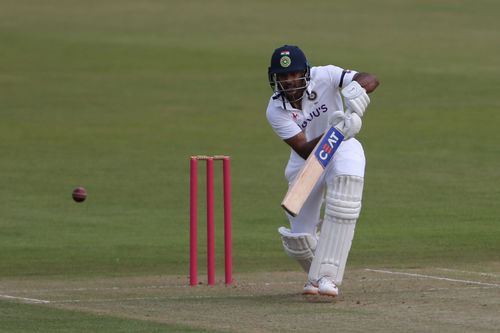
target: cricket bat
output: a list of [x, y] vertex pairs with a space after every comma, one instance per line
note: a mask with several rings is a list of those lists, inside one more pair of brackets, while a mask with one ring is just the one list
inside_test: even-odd
[[294, 217], [298, 215], [304, 203], [307, 199], [313, 188], [336, 151], [344, 139], [344, 134], [335, 127], [331, 127], [321, 138], [297, 175], [284, 198], [281, 205], [288, 213]]

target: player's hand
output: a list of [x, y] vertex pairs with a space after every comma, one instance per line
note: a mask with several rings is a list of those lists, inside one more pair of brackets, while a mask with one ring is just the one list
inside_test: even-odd
[[343, 122], [345, 117], [345, 113], [342, 111], [335, 111], [329, 115], [328, 120], [330, 127], [334, 127], [341, 122]]
[[360, 117], [357, 113], [352, 112], [348, 109], [345, 114], [344, 122], [344, 126], [341, 130], [344, 134], [344, 140], [347, 140], [354, 137], [360, 132], [362, 125], [362, 121]]
[[344, 102], [347, 108], [351, 110], [356, 113], [360, 117], [362, 117], [367, 107], [370, 102], [370, 99], [365, 90], [357, 81], [352, 81], [351, 83], [341, 90], [341, 92], [344, 97]]
[[354, 113], [348, 109], [345, 113], [341, 111], [336, 111], [332, 113], [329, 117], [329, 125], [335, 127], [344, 134], [344, 141], [354, 137], [358, 134], [361, 129], [362, 125], [362, 121], [360, 117], [355, 113]]

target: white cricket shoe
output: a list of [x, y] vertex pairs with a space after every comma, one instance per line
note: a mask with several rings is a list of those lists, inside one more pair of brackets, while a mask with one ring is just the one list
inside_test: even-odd
[[304, 286], [302, 294], [305, 295], [317, 295], [319, 294], [318, 289], [319, 288], [312, 283], [313, 282], [307, 281]]
[[334, 297], [338, 295], [339, 291], [338, 292], [338, 288], [336, 285], [330, 278], [326, 277], [322, 277], [318, 282], [318, 293], [321, 295], [329, 296]]

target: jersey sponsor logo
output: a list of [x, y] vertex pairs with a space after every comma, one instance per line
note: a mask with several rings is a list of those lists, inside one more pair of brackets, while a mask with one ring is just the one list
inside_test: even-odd
[[328, 106], [327, 108], [326, 104], [322, 104], [322, 105], [318, 107], [312, 112], [307, 116], [300, 126], [301, 126], [302, 129], [305, 129], [309, 123], [313, 121], [314, 119], [319, 117], [322, 113], [326, 113], [328, 110]]
[[318, 148], [315, 152], [315, 157], [325, 169], [326, 167], [343, 140], [344, 138], [343, 134], [335, 128], [331, 127], [324, 136], [319, 144]]
[[299, 116], [297, 112], [292, 112], [292, 118], [294, 121], [298, 121], [297, 120]]

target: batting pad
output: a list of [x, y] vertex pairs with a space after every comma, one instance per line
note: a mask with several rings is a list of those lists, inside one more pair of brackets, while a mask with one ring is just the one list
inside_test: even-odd
[[286, 253], [297, 261], [307, 274], [308, 271], [309, 273], [309, 269], [314, 256], [314, 251], [316, 248], [317, 243], [317, 239], [313, 236], [309, 234], [305, 233], [292, 233], [289, 228], [281, 227], [278, 230], [281, 236], [284, 249]]
[[334, 177], [333, 184], [328, 184], [326, 200], [325, 215], [320, 236], [312, 263], [309, 272], [309, 280], [316, 281], [325, 276], [330, 277], [337, 285], [341, 284], [354, 233], [356, 222], [360, 214], [363, 185], [363, 178], [355, 176], [343, 176]]

